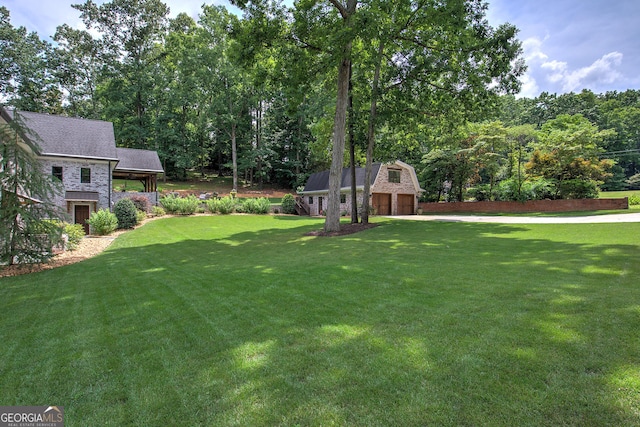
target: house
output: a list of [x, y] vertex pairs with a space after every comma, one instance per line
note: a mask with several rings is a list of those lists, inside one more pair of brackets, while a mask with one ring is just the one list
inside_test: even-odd
[[113, 177], [142, 180], [145, 186], [145, 194], [153, 204], [157, 203], [156, 175], [163, 172], [158, 156], [155, 151], [116, 148], [113, 126], [110, 122], [27, 112], [17, 112], [0, 107], [0, 121], [7, 123], [14, 120], [18, 117], [24, 129], [22, 137], [38, 158], [43, 173], [51, 175], [62, 182], [64, 189], [50, 201], [64, 209], [73, 223], [83, 224], [88, 233], [86, 221], [92, 212], [105, 208], [110, 209], [122, 195], [113, 193]]
[[[371, 180], [371, 196], [370, 205], [377, 215], [410, 215], [416, 213], [418, 198], [422, 190], [419, 185], [415, 171], [413, 167], [401, 161], [386, 164], [378, 163], [372, 165]], [[326, 208], [329, 188], [329, 170], [311, 174], [303, 190], [299, 193], [310, 215], [318, 215], [323, 214]], [[341, 199], [340, 208], [342, 213], [350, 213], [352, 208], [351, 203], [351, 168], [344, 168], [342, 172], [341, 189]], [[356, 177], [357, 199], [359, 207], [361, 207], [364, 187], [365, 168], [356, 168]]]

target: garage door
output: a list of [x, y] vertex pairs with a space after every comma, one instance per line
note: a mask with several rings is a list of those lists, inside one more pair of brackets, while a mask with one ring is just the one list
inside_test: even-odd
[[376, 211], [378, 215], [391, 215], [391, 194], [383, 193], [373, 193], [372, 202], [373, 207]]
[[411, 215], [415, 213], [414, 207], [414, 203], [415, 199], [414, 195], [408, 194], [398, 194], [398, 215]]

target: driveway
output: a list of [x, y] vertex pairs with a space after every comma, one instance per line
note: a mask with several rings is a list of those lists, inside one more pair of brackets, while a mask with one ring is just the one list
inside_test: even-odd
[[504, 223], [523, 224], [557, 224], [580, 223], [621, 223], [640, 222], [640, 213], [630, 213], [626, 214], [619, 214], [565, 217], [540, 217], [518, 216], [493, 216], [471, 215], [419, 215], [397, 216], [390, 216], [387, 218], [422, 221], [468, 222]]

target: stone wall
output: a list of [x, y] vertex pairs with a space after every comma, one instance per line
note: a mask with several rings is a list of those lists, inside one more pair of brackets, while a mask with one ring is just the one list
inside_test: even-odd
[[114, 206], [119, 200], [133, 196], [143, 196], [149, 200], [151, 206], [157, 206], [159, 201], [158, 192], [112, 192], [112, 202]]
[[563, 212], [609, 210], [628, 209], [628, 198], [616, 198], [612, 199], [583, 199], [561, 200], [540, 200], [521, 202], [491, 201], [473, 202], [451, 202], [429, 203], [419, 203], [419, 207], [426, 213], [523, 213], [546, 212]]

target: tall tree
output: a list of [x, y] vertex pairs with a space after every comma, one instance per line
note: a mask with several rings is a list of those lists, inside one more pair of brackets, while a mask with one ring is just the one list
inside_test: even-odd
[[72, 28], [66, 23], [57, 28], [54, 38], [58, 46], [53, 50], [52, 60], [56, 65], [53, 73], [66, 96], [66, 100], [68, 104], [65, 108], [70, 115], [88, 118], [100, 118], [100, 112], [97, 94], [97, 87], [100, 82], [101, 73], [108, 62], [104, 56], [101, 40], [95, 40], [89, 32]]
[[112, 63], [113, 73], [100, 89], [100, 96], [104, 98], [105, 106], [105, 114], [113, 123], [119, 145], [135, 148], [151, 148], [149, 137], [152, 127], [152, 116], [149, 112], [157, 107], [150, 98], [155, 81], [154, 72], [161, 57], [161, 52], [156, 45], [162, 42], [167, 30], [169, 8], [159, 0], [116, 0], [98, 5], [91, 0], [73, 7], [81, 12], [81, 18], [88, 29], [97, 29], [101, 35], [103, 48], [116, 61]]
[[0, 263], [4, 264], [44, 262], [52, 256], [52, 245], [61, 238], [60, 224], [50, 220], [62, 218], [62, 213], [52, 201], [61, 188], [53, 181], [51, 176], [44, 173], [37, 158], [39, 136], [33, 133], [25, 126], [18, 112], [10, 112], [0, 109], [2, 116], [0, 120]]
[[7, 103], [19, 109], [28, 111], [54, 113], [62, 112], [62, 95], [53, 78], [49, 61], [51, 55], [52, 47], [48, 42], [41, 40], [35, 32], [28, 33], [25, 27], [14, 28], [10, 21], [10, 14], [7, 8], [0, 6], [0, 93]]

